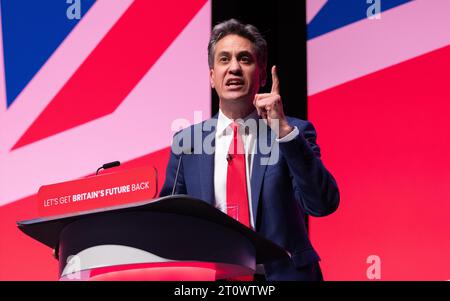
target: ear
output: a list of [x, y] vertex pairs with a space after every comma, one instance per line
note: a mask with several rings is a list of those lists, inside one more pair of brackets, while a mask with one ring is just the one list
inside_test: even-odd
[[214, 83], [214, 70], [212, 69], [210, 69], [210, 80], [211, 88], [213, 89], [215, 88]]

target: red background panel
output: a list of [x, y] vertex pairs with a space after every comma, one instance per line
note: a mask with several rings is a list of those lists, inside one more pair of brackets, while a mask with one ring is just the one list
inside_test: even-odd
[[450, 91], [449, 87], [450, 47], [445, 47], [311, 96], [308, 102], [309, 118], [317, 128], [319, 145], [323, 148], [323, 161], [337, 179], [341, 192], [341, 204], [337, 212], [325, 218], [311, 218], [310, 232], [315, 246], [321, 256], [325, 280], [367, 280], [366, 271], [369, 266], [366, 262], [367, 256], [376, 255], [381, 258], [381, 280], [450, 280], [450, 118]]

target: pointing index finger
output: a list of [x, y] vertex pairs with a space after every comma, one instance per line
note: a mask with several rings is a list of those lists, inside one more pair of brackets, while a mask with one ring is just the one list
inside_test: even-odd
[[272, 86], [271, 93], [275, 93], [278, 94], [280, 93], [279, 88], [279, 81], [277, 73], [277, 69], [275, 65], [274, 65], [271, 70], [272, 78]]

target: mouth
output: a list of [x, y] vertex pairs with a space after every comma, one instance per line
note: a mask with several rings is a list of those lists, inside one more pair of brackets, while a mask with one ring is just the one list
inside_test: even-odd
[[228, 79], [225, 84], [226, 86], [233, 89], [234, 88], [240, 88], [244, 86], [244, 82], [243, 79], [235, 78], [231, 79]]

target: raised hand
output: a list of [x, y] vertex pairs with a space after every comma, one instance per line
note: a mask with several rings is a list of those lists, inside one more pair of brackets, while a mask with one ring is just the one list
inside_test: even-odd
[[267, 120], [268, 125], [273, 129], [271, 130], [277, 131], [276, 126], [276, 122], [273, 122], [273, 120], [278, 120], [279, 130], [278, 135], [280, 139], [292, 131], [292, 127], [288, 123], [284, 113], [279, 88], [279, 79], [277, 73], [276, 66], [273, 66], [271, 70], [272, 78], [272, 87], [270, 93], [256, 94], [253, 103], [256, 108], [258, 113], [263, 119]]

